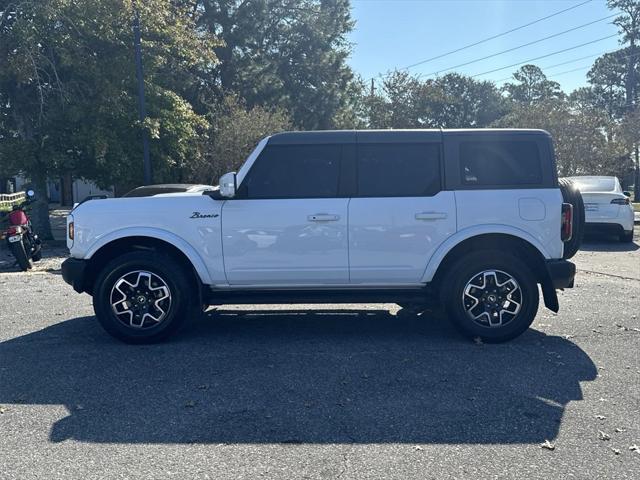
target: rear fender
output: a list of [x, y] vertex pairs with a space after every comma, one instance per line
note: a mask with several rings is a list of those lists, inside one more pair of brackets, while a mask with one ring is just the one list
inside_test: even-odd
[[421, 281], [427, 283], [431, 281], [435, 275], [441, 263], [448, 253], [456, 246], [462, 242], [470, 238], [486, 234], [503, 234], [513, 236], [521, 239], [529, 243], [537, 249], [542, 255], [546, 259], [550, 258], [549, 254], [541, 243], [534, 237], [525, 231], [511, 226], [496, 224], [488, 224], [470, 227], [457, 232], [440, 245], [429, 260]]

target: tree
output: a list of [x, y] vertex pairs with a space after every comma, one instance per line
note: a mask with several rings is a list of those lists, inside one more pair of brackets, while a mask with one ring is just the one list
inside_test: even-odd
[[[607, 4], [610, 9], [616, 9], [621, 11], [621, 15], [617, 16], [614, 21], [622, 35], [621, 44], [628, 43], [627, 68], [625, 79], [625, 105], [626, 115], [634, 117], [633, 113], [638, 108], [638, 91], [640, 88], [640, 76], [638, 72], [639, 55], [637, 42], [640, 38], [640, 0], [608, 0]], [[633, 147], [635, 162], [634, 197], [640, 199], [640, 156], [638, 142]]]
[[307, 129], [332, 128], [336, 117], [348, 101], [348, 90], [354, 75], [345, 63], [350, 50], [347, 35], [353, 27], [348, 0], [196, 0], [203, 13], [199, 24], [224, 42], [214, 48], [220, 61], [217, 70], [222, 95], [231, 90], [244, 99], [249, 107], [260, 105], [270, 108], [276, 107], [287, 110], [296, 126]]
[[491, 82], [477, 81], [468, 76], [452, 73], [437, 79], [422, 81], [406, 72], [395, 72], [386, 76], [382, 85], [382, 92], [368, 98], [369, 126], [373, 128], [459, 128], [486, 127], [505, 113], [504, 102], [499, 92]]
[[[587, 74], [587, 77], [592, 89], [592, 96], [593, 106], [605, 110], [612, 118], [620, 119], [628, 109], [627, 104], [626, 87], [627, 89], [628, 65], [629, 59], [632, 54], [629, 48], [625, 48], [612, 52], [607, 53], [596, 59], [592, 67]], [[640, 72], [640, 59], [632, 60], [633, 72]]]
[[[511, 128], [538, 128], [546, 130], [551, 134], [554, 140], [558, 171], [561, 176], [580, 175], [612, 175], [621, 176], [629, 167], [629, 158], [616, 140], [608, 138], [607, 131], [615, 130], [615, 126], [605, 113], [590, 109], [573, 109], [569, 103], [564, 101], [551, 100], [530, 105], [526, 104], [515, 105], [513, 110], [494, 124], [496, 127]], [[608, 121], [613, 125], [607, 125]]]
[[451, 73], [434, 80], [427, 81], [427, 87], [431, 87], [433, 91], [430, 96], [431, 100], [432, 125], [443, 128], [479, 128], [486, 127], [506, 113], [505, 103], [500, 93], [492, 82], [475, 80], [471, 77], [455, 73]]
[[34, 225], [44, 238], [50, 237], [46, 192], [46, 178], [72, 171], [77, 176], [93, 179], [103, 186], [119, 182], [138, 183], [142, 175], [140, 130], [147, 129], [151, 137], [151, 155], [158, 180], [180, 177], [188, 159], [198, 155], [195, 139], [209, 126], [204, 116], [196, 112], [183, 93], [188, 89], [197, 96], [216, 60], [213, 50], [216, 39], [197, 30], [191, 9], [176, 2], [149, 0], [139, 3], [143, 29], [143, 48], [147, 94], [148, 116], [141, 125], [137, 118], [133, 41], [131, 29], [132, 9], [130, 0], [42, 0], [38, 2], [3, 0], [0, 5], [0, 169], [8, 174], [23, 173], [33, 182], [38, 199], [33, 210]]
[[188, 167], [188, 180], [197, 183], [208, 183], [217, 184], [218, 178], [226, 172], [237, 170], [262, 138], [277, 132], [291, 129], [291, 123], [286, 113], [281, 110], [267, 110], [258, 106], [247, 109], [241, 100], [234, 96], [228, 95], [222, 104], [212, 113], [212, 123], [211, 128], [202, 145], [202, 155], [190, 163]]
[[548, 80], [540, 68], [534, 65], [529, 64], [523, 66], [513, 74], [513, 79], [520, 83], [506, 83], [502, 90], [507, 93], [509, 99], [513, 102], [531, 105], [537, 103], [552, 100], [557, 100], [563, 98], [563, 92], [561, 91], [559, 83]]

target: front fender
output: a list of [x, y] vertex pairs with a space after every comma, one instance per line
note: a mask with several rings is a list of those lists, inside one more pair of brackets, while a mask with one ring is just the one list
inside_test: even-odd
[[457, 245], [463, 241], [473, 237], [485, 234], [503, 234], [516, 237], [528, 242], [538, 250], [546, 259], [551, 258], [541, 242], [533, 236], [525, 231], [511, 226], [498, 224], [486, 224], [482, 225], [478, 225], [460, 230], [443, 242], [430, 258], [421, 281], [426, 284], [431, 281], [445, 256]]
[[97, 238], [96, 240], [86, 252], [84, 258], [89, 259], [100, 249], [111, 242], [120, 239], [128, 237], [147, 237], [162, 240], [172, 245], [181, 251], [189, 260], [193, 266], [203, 284], [212, 284], [211, 277], [204, 261], [193, 246], [177, 235], [169, 231], [163, 229], [151, 227], [128, 227], [116, 230]]

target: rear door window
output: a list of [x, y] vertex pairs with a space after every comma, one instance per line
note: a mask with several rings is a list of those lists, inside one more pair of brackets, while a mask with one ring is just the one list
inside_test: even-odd
[[252, 199], [287, 198], [326, 198], [338, 196], [340, 175], [341, 145], [276, 145], [266, 147], [250, 170], [241, 188], [244, 197]]
[[357, 196], [362, 197], [396, 197], [419, 196], [433, 196], [441, 190], [440, 172], [440, 143], [418, 143], [414, 144], [392, 143], [387, 144], [378, 143], [374, 144], [359, 144], [357, 159]]
[[461, 141], [459, 153], [461, 181], [462, 185], [495, 186], [509, 186], [538, 185], [542, 183], [542, 172], [539, 148], [535, 141]]

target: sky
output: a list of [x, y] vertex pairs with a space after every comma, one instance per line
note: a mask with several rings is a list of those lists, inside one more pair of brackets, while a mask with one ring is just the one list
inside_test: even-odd
[[[587, 84], [586, 74], [597, 56], [619, 48], [616, 26], [611, 23], [614, 18], [602, 19], [615, 13], [608, 9], [605, 0], [530, 0], [352, 0], [352, 16], [356, 23], [350, 38], [353, 48], [349, 63], [365, 80], [436, 57], [583, 3], [575, 8], [534, 24], [480, 44], [407, 69], [414, 74], [422, 74], [421, 78], [432, 78], [453, 71], [470, 75], [475, 75], [522, 62], [537, 64], [550, 79], [558, 82], [566, 93]], [[510, 75], [522, 65], [515, 66], [477, 76], [476, 79], [491, 80], [500, 85], [510, 80]], [[498, 55], [491, 55], [596, 21], [594, 23], [554, 37]], [[529, 60], [565, 49], [570, 50], [533, 61]], [[452, 67], [474, 61], [487, 56], [493, 57], [448, 70]], [[571, 48], [595, 40], [595, 42], [576, 48]]]

